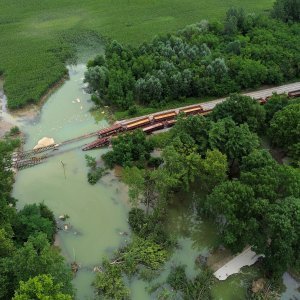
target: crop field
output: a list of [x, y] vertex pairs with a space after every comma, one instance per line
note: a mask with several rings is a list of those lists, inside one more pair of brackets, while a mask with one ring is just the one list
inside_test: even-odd
[[97, 34], [119, 40], [124, 43], [136, 44], [152, 38], [157, 34], [172, 32], [189, 24], [197, 22], [203, 19], [216, 20], [223, 18], [226, 11], [229, 7], [243, 7], [246, 12], [267, 12], [272, 6], [273, 0], [249, 0], [245, 1], [233, 0], [100, 0], [87, 0], [83, 1], [73, 0], [0, 0], [0, 76], [3, 75], [5, 80], [5, 92], [8, 97], [9, 108], [17, 108], [29, 103], [37, 103], [42, 95], [66, 73], [65, 64], [68, 58], [73, 58], [75, 45], [85, 44], [96, 45], [96, 38]]

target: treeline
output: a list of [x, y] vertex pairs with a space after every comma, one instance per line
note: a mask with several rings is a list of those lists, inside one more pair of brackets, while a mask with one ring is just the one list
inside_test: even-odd
[[89, 89], [94, 94], [92, 98], [96, 103], [103, 103], [114, 106], [121, 110], [129, 110], [135, 112], [135, 104], [157, 107], [174, 100], [183, 100], [188, 97], [224, 96], [242, 90], [256, 88], [262, 85], [277, 85], [298, 78], [300, 74], [300, 42], [299, 38], [300, 24], [295, 22], [285, 23], [280, 20], [263, 15], [246, 14], [243, 10], [229, 9], [223, 23], [203, 21], [197, 24], [190, 25], [174, 34], [155, 37], [152, 42], [143, 44], [138, 47], [124, 46], [115, 41], [110, 42], [106, 47], [105, 56], [98, 56], [88, 63], [88, 70], [85, 75], [85, 81], [89, 83]]
[[[287, 96], [274, 95], [266, 106], [262, 106], [255, 100], [245, 96], [233, 95], [224, 102], [218, 105], [208, 117], [201, 116], [179, 117], [175, 126], [167, 133], [152, 136], [148, 139], [139, 129], [132, 133], [127, 133], [115, 139], [112, 145], [113, 149], [102, 157], [110, 168], [117, 164], [123, 166], [123, 180], [129, 187], [129, 197], [134, 208], [129, 212], [129, 223], [133, 233], [133, 242], [123, 248], [109, 261], [105, 261], [102, 272], [97, 277], [95, 284], [98, 293], [117, 299], [123, 299], [116, 294], [122, 281], [123, 298], [130, 298], [121, 275], [133, 276], [128, 270], [128, 258], [136, 269], [135, 258], [141, 262], [139, 273], [142, 278], [144, 261], [140, 256], [144, 252], [141, 247], [137, 255], [136, 238], [143, 239], [137, 245], [147, 244], [145, 254], [149, 250], [147, 242], [152, 243], [152, 259], [161, 266], [168, 256], [162, 256], [163, 250], [172, 251], [175, 244], [165, 231], [166, 226], [168, 205], [174, 200], [173, 196], [180, 191], [193, 191], [196, 185], [202, 193], [194, 199], [200, 215], [205, 215], [216, 221], [219, 238], [219, 242], [236, 253], [251, 245], [253, 250], [265, 255], [262, 264], [262, 271], [266, 277], [274, 279], [282, 276], [283, 272], [290, 269], [300, 270], [300, 259], [299, 255], [300, 239], [299, 231], [300, 221], [300, 170], [291, 166], [277, 163], [267, 151], [261, 147], [260, 137], [267, 135], [273, 145], [284, 145], [287, 152], [290, 145], [299, 143], [300, 139], [299, 129], [300, 107], [299, 100], [288, 100]], [[211, 295], [210, 287], [213, 283], [209, 270], [202, 266], [199, 272], [197, 283], [186, 279], [183, 267], [178, 265], [170, 274], [166, 283], [174, 289], [166, 291], [164, 286], [160, 292], [164, 294], [181, 293], [185, 299], [203, 292], [203, 299], [210, 299]], [[159, 158], [151, 156], [154, 148], [162, 150]], [[284, 142], [278, 144], [278, 134], [284, 134]], [[299, 161], [300, 157], [298, 154], [291, 162]], [[146, 280], [153, 278], [147, 273]]]
[[12, 165], [11, 156], [12, 151], [18, 146], [18, 140], [0, 140], [0, 287], [0, 299], [12, 299], [16, 300], [31, 299], [46, 299], [69, 300], [73, 299], [72, 275], [69, 268], [60, 254], [58, 248], [53, 246], [54, 238], [56, 231], [56, 222], [53, 214], [44, 203], [38, 204], [27, 205], [18, 212], [15, 207], [17, 200], [12, 197], [11, 194], [14, 181], [14, 175], [11, 169]]

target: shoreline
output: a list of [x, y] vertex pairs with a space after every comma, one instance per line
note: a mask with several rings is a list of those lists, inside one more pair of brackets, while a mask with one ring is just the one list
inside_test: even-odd
[[[11, 110], [7, 108], [5, 112], [1, 109], [0, 120], [0, 138], [2, 138], [10, 129], [16, 125], [10, 121], [6, 118], [1, 115], [6, 114], [10, 116], [15, 119], [25, 119], [29, 121], [34, 120], [40, 113], [43, 106], [52, 94], [56, 92], [69, 78], [69, 74], [66, 74], [50, 87], [46, 91], [37, 104], [29, 104], [22, 108], [14, 110]], [[4, 83], [4, 77], [0, 77], [0, 81], [1, 79]], [[4, 94], [4, 88], [3, 91]]]
[[46, 103], [50, 96], [54, 93], [70, 78], [68, 74], [66, 75], [65, 75], [50, 87], [48, 88], [44, 94], [40, 99], [37, 104], [30, 104], [26, 105], [22, 108], [21, 108], [14, 110], [7, 109], [7, 113], [14, 117], [19, 118], [23, 118], [34, 119], [40, 113], [42, 106]]

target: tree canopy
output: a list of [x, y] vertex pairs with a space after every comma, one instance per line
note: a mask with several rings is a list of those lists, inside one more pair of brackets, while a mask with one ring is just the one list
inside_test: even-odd
[[136, 130], [133, 132], [122, 134], [117, 137], [112, 139], [112, 148], [113, 150], [103, 155], [102, 157], [105, 162], [109, 167], [113, 167], [115, 165], [127, 166], [131, 166], [135, 164], [143, 166], [150, 157], [150, 153], [153, 149], [151, 142], [146, 139], [146, 135], [140, 130]]
[[217, 105], [212, 112], [211, 116], [214, 121], [228, 117], [231, 117], [234, 122], [238, 125], [246, 123], [249, 127], [250, 130], [256, 132], [261, 130], [265, 122], [265, 110], [256, 100], [251, 98], [251, 97], [235, 94], [226, 99], [227, 100]]
[[50, 300], [72, 300], [71, 295], [66, 294], [62, 293], [62, 284], [54, 284], [51, 275], [40, 275], [35, 277], [34, 277], [25, 282], [21, 280], [19, 289], [15, 292], [15, 296], [11, 299], [16, 300], [26, 300], [30, 299], [43, 300], [49, 299]]
[[295, 22], [299, 22], [300, 20], [300, 1], [298, 0], [276, 0], [273, 7], [272, 15], [277, 18], [285, 22], [290, 22], [288, 21]]
[[[187, 97], [226, 96], [244, 89], [256, 88], [265, 84], [278, 84], [299, 77], [299, 24], [295, 23], [291, 26], [280, 21], [299, 21], [299, 0], [277, 0], [274, 6], [274, 16], [280, 20], [263, 15], [256, 16], [234, 8], [228, 11], [223, 24], [204, 21], [186, 27], [176, 33], [156, 37], [150, 42], [144, 43], [136, 47], [127, 47], [115, 41], [108, 43], [103, 57], [98, 57], [89, 63], [85, 77], [85, 81], [89, 83], [90, 90], [95, 93], [102, 102], [112, 105], [122, 110], [129, 110], [137, 104], [155, 107], [163, 106], [168, 102], [175, 100], [184, 102]], [[263, 122], [251, 113], [249, 118], [253, 117], [252, 122], [248, 124], [252, 130]], [[263, 114], [262, 110], [249, 104], [246, 109], [257, 110], [258, 114]], [[239, 125], [238, 114], [232, 117]], [[246, 100], [242, 99], [244, 105]]]
[[276, 113], [275, 114], [270, 123], [270, 127], [268, 132], [271, 140], [273, 144], [287, 150], [291, 146], [296, 143], [300, 141], [300, 103], [295, 103], [297, 104], [292, 104], [285, 107], [281, 110]]

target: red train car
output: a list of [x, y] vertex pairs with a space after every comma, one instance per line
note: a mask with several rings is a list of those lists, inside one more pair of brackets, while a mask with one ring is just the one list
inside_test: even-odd
[[143, 132], [147, 134], [151, 134], [153, 132], [164, 128], [164, 124], [162, 123], [156, 123], [156, 124], [148, 126], [144, 128], [143, 127]]
[[203, 116], [204, 116], [212, 112], [214, 110], [212, 109], [206, 109], [208, 110], [204, 110], [204, 111], [199, 114]]
[[164, 120], [166, 120], [175, 118], [177, 115], [176, 111], [172, 111], [168, 112], [159, 114], [153, 116], [153, 120], [156, 122], [166, 121]]
[[113, 125], [111, 127], [105, 128], [99, 131], [98, 134], [100, 137], [104, 137], [109, 136], [124, 130], [123, 126], [120, 124], [117, 124]]
[[300, 90], [294, 90], [296, 91], [292, 91], [288, 93], [288, 96], [292, 98], [299, 97], [300, 97]]
[[176, 119], [172, 119], [174, 120], [169, 120], [164, 123], [166, 123], [166, 127], [171, 127], [175, 125], [177, 121]]
[[110, 138], [109, 137], [106, 137], [98, 139], [97, 140], [85, 146], [82, 150], [85, 151], [89, 150], [103, 147], [109, 145], [110, 142]]
[[200, 105], [196, 105], [191, 107], [185, 108], [180, 110], [180, 113], [185, 113], [187, 115], [193, 115], [201, 113], [203, 110], [202, 106]]
[[266, 98], [259, 98], [258, 101], [261, 105], [263, 105], [269, 100]]

